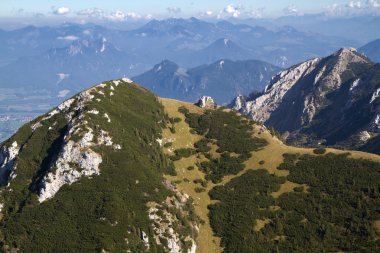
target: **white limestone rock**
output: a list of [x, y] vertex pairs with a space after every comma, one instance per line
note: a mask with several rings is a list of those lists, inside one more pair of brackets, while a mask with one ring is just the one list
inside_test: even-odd
[[97, 115], [99, 114], [99, 111], [94, 109], [91, 110], [86, 113]]
[[[98, 154], [90, 149], [84, 149], [90, 141], [86, 140], [78, 144], [70, 140], [69, 142], [64, 145], [63, 149], [54, 165], [55, 171], [48, 173], [43, 180], [43, 186], [39, 194], [39, 201], [42, 202], [53, 197], [64, 184], [71, 184], [79, 180], [83, 176], [99, 175], [100, 173], [99, 166], [102, 161], [102, 157]], [[72, 165], [76, 165], [73, 169]]]
[[359, 140], [363, 142], [367, 142], [370, 138], [371, 140], [371, 136], [368, 131], [361, 131], [358, 135]]
[[[42, 119], [31, 126], [33, 132], [42, 126], [42, 122], [49, 119], [55, 115], [59, 113], [64, 113], [68, 111], [74, 102], [76, 100], [72, 99], [68, 99], [62, 103], [56, 108], [51, 111], [43, 118]], [[71, 116], [67, 115], [66, 118]]]
[[122, 82], [123, 81], [127, 83], [132, 83], [134, 82], [130, 79], [126, 78], [122, 78]]
[[236, 101], [240, 103], [233, 107], [239, 108], [240, 107], [239, 111], [245, 114], [250, 114], [254, 120], [261, 122], [265, 122], [270, 116], [272, 112], [276, 110], [281, 103], [284, 96], [302, 76], [304, 76], [308, 74], [315, 69], [315, 66], [319, 63], [320, 59], [316, 58], [284, 71], [280, 72], [277, 76], [273, 78], [270, 84], [265, 89], [264, 94], [251, 101], [245, 101], [240, 98]]
[[375, 132], [379, 132], [380, 130], [380, 114], [377, 114], [373, 119], [370, 124], [370, 129]]
[[108, 121], [106, 122], [111, 123], [111, 120], [108, 114], [106, 113], [104, 113], [104, 118]]
[[[149, 208], [148, 215], [149, 219], [156, 225], [153, 228], [154, 233], [153, 237], [158, 245], [162, 245], [161, 244], [160, 238], [164, 238], [167, 242], [166, 250], [170, 253], [196, 253], [196, 244], [194, 238], [191, 238], [190, 235], [185, 237], [174, 230], [174, 223], [178, 221], [175, 215], [167, 211], [167, 210], [164, 206], [156, 203]], [[168, 197], [165, 203], [170, 203], [169, 206], [177, 209], [181, 213], [189, 198], [189, 196], [185, 194], [180, 193], [178, 190], [174, 189], [172, 185], [168, 185], [169, 188], [175, 191], [176, 195], [175, 197]], [[182, 239], [193, 244], [189, 250], [185, 251], [182, 247], [181, 239]], [[192, 225], [198, 229], [196, 224]], [[160, 208], [161, 212], [158, 212]]]
[[215, 108], [216, 106], [216, 105], [212, 97], [208, 96], [202, 96], [196, 104], [198, 106], [202, 108], [206, 108], [208, 109]]
[[246, 101], [247, 99], [243, 95], [239, 95], [232, 101], [231, 106], [234, 110], [239, 111], [245, 108], [246, 108]]
[[373, 94], [371, 98], [370, 103], [373, 103], [380, 95], [380, 88], [378, 88]]
[[149, 238], [145, 232], [143, 231], [141, 231], [141, 238], [143, 242], [145, 247], [149, 250], [150, 246], [149, 242]]
[[11, 145], [10, 147], [2, 146], [0, 150], [0, 184], [4, 184], [8, 182], [8, 176], [9, 174], [11, 178], [12, 177], [11, 173], [15, 172], [16, 166], [15, 161], [20, 150], [20, 147], [19, 147], [17, 142], [15, 140]]
[[[103, 86], [106, 84], [101, 84], [79, 94], [68, 103], [63, 103], [62, 110], [72, 105], [75, 100], [77, 106], [70, 111], [66, 116], [69, 122], [69, 129], [65, 137], [65, 142], [61, 149], [57, 159], [51, 167], [49, 172], [42, 181], [42, 186], [39, 193], [39, 201], [42, 202], [54, 197], [54, 196], [64, 184], [71, 184], [78, 181], [83, 176], [89, 177], [95, 175], [99, 175], [100, 171], [99, 167], [102, 162], [102, 156], [91, 149], [92, 147], [101, 145], [108, 146], [114, 146], [112, 139], [108, 132], [100, 129], [98, 133], [99, 135], [98, 139], [94, 141], [94, 131], [86, 125], [83, 113], [99, 114], [99, 111], [95, 109], [85, 112], [83, 111], [87, 103], [91, 101], [95, 96], [90, 93], [98, 91], [96, 89]], [[85, 129], [85, 133], [80, 133], [82, 137], [79, 141], [75, 142], [70, 137], [77, 134]]]
[[112, 146], [113, 144], [112, 138], [110, 137], [109, 133], [103, 130], [100, 130], [100, 136], [98, 138], [98, 143], [99, 145]]

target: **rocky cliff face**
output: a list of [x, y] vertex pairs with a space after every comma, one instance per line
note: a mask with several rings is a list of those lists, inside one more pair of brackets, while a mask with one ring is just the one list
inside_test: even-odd
[[196, 104], [198, 106], [202, 108], [211, 109], [216, 107], [216, 103], [214, 101], [212, 97], [208, 96], [202, 96], [198, 101]]
[[378, 103], [377, 99], [378, 95], [377, 91], [380, 86], [379, 71], [379, 66], [373, 63], [365, 56], [350, 48], [344, 48], [325, 58], [318, 58], [310, 60], [283, 71], [273, 78], [262, 94], [247, 98], [242, 96], [236, 97], [231, 106], [242, 113], [250, 115], [253, 119], [274, 127], [282, 133], [287, 133], [288, 141], [294, 144], [309, 145], [322, 144], [353, 148], [360, 148], [371, 139], [378, 135], [377, 125]]
[[112, 252], [195, 252], [196, 247], [195, 240], [198, 227], [197, 218], [189, 215], [189, 209], [192, 205], [192, 200], [164, 181], [163, 174], [172, 173], [170, 165], [156, 140], [161, 137], [161, 130], [165, 125], [166, 120], [163, 108], [153, 94], [125, 78], [120, 80], [105, 82], [82, 92], [61, 104], [55, 109], [24, 126], [0, 147], [0, 211], [3, 219], [0, 228], [3, 245], [7, 251], [19, 250], [23, 252], [30, 252], [43, 248], [49, 251], [64, 250], [82, 252], [93, 251]]

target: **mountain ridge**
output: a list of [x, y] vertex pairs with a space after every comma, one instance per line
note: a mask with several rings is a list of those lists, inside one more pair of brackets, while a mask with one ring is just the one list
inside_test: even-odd
[[[151, 93], [126, 78], [100, 84], [82, 92], [63, 103], [55, 109], [24, 126], [12, 137], [3, 143], [0, 155], [1, 171], [3, 186], [1, 196], [2, 219], [11, 229], [1, 229], [2, 247], [8, 250], [16, 249], [28, 251], [45, 249], [49, 251], [62, 250], [73, 251], [118, 251], [127, 249], [141, 251], [161, 251], [180, 250], [186, 252], [195, 252], [196, 246], [194, 238], [198, 221], [195, 215], [189, 214], [191, 205], [190, 199], [174, 189], [170, 182], [163, 184], [162, 172], [173, 173], [167, 161], [160, 152], [159, 143], [161, 128], [157, 122], [164, 118], [162, 107]], [[164, 219], [170, 223], [154, 230], [151, 226], [152, 222], [161, 224]], [[33, 242], [25, 233], [38, 234], [39, 239]], [[30, 216], [34, 221], [31, 225]]]
[[166, 60], [157, 65], [147, 72], [141, 75], [131, 78], [148, 88], [160, 96], [193, 102], [203, 95], [207, 95], [211, 96], [220, 104], [227, 104], [234, 96], [255, 90], [261, 91], [272, 75], [278, 72], [280, 68], [267, 63], [255, 60], [235, 61], [223, 59], [208, 65], [202, 65], [194, 68], [186, 69], [171, 61]]
[[358, 51], [366, 55], [374, 61], [376, 62], [380, 62], [380, 39], [379, 39], [372, 41], [363, 46], [358, 49]]
[[[377, 211], [379, 198], [375, 191], [380, 179], [380, 156], [361, 152], [329, 149], [308, 149], [286, 146], [276, 136], [275, 132], [225, 107], [201, 108], [186, 102], [160, 98], [128, 79], [124, 78], [104, 82], [74, 96], [56, 108], [25, 125], [13, 136], [0, 145], [0, 172], [2, 184], [0, 191], [0, 237], [4, 251], [53, 251], [118, 252], [122, 251], [183, 253], [210, 252], [242, 252], [284, 250], [298, 250], [303, 252], [311, 247], [316, 250], [344, 249], [352, 250], [365, 248], [372, 252], [377, 250], [376, 238], [380, 232], [375, 227], [380, 218]], [[320, 238], [321, 226], [327, 228], [325, 238]], [[320, 216], [318, 206], [327, 211]], [[344, 229], [348, 219], [351, 229]], [[307, 230], [311, 238], [302, 237]], [[339, 212], [342, 206], [346, 207], [345, 212]], [[286, 236], [279, 243], [278, 236]], [[364, 233], [357, 233], [359, 226]], [[248, 235], [250, 240], [241, 240]]]
[[[293, 144], [308, 145], [316, 145], [321, 144], [360, 149], [368, 140], [377, 136], [376, 123], [376, 110], [371, 108], [376, 108], [376, 88], [378, 84], [376, 77], [378, 70], [378, 66], [372, 62], [365, 56], [350, 48], [344, 48], [325, 58], [318, 58], [302, 63], [282, 72], [272, 79], [270, 84], [263, 93], [252, 98], [238, 97], [233, 101], [232, 106], [243, 113], [250, 115], [254, 119], [274, 127], [283, 133], [290, 134], [289, 139]], [[354, 146], [347, 141], [351, 138], [356, 139], [359, 146]], [[363, 141], [363, 135], [368, 137]], [[362, 118], [361, 124], [357, 119]], [[330, 120], [331, 126], [326, 125]], [[344, 128], [345, 124], [350, 127]], [[360, 117], [358, 111], [362, 112]]]

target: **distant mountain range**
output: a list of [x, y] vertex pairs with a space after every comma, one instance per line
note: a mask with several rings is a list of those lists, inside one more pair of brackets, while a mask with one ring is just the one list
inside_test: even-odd
[[[30, 112], [37, 108], [39, 113], [55, 105], [91, 84], [126, 76], [138, 76], [152, 69], [157, 63], [167, 59], [188, 70], [204, 65], [211, 65], [221, 59], [236, 61], [258, 60], [282, 67], [286, 67], [313, 58], [327, 55], [343, 46], [360, 46], [355, 40], [337, 38], [333, 36], [325, 36], [311, 32], [301, 32], [290, 26], [263, 28], [258, 21], [251, 26], [246, 24], [235, 24], [228, 21], [208, 22], [194, 18], [182, 19], [153, 20], [136, 29], [130, 30], [113, 29], [93, 24], [78, 24], [68, 23], [55, 27], [41, 27], [29, 26], [12, 31], [0, 30], [0, 40], [3, 44], [0, 48], [0, 91], [1, 95], [0, 112]], [[224, 80], [220, 79], [217, 81], [225, 84], [228, 79], [231, 84], [222, 86], [233, 90], [213, 89], [218, 103], [224, 103], [240, 93], [246, 94], [254, 90], [260, 90], [270, 78], [265, 72], [260, 82], [255, 73], [247, 78], [236, 68], [235, 73], [241, 73], [243, 77], [226, 73]], [[195, 100], [199, 91], [179, 96], [187, 101]], [[212, 87], [218, 87], [210, 81], [206, 84]], [[193, 88], [200, 88], [199, 82]]]
[[372, 60], [376, 62], [380, 62], [380, 39], [375, 40], [359, 48], [358, 51], [366, 55], [367, 56]]
[[[350, 16], [351, 15], [334, 15], [334, 7], [330, 11], [326, 9], [326, 12], [314, 14], [292, 15], [283, 16], [275, 19], [256, 19], [258, 18], [247, 19], [243, 21], [231, 19], [230, 22], [243, 22], [246, 24], [253, 26], [262, 26], [271, 29], [275, 29], [284, 26], [290, 26], [300, 31], [318, 31], [318, 33], [322, 35], [343, 38], [357, 41], [361, 44], [380, 38], [380, 30], [378, 29], [380, 22], [380, 16], [367, 14]], [[370, 3], [375, 1], [366, 1]]]
[[[279, 29], [271, 30], [258, 26], [251, 26], [244, 24], [233, 24], [227, 21], [222, 21], [215, 23], [206, 22], [195, 18], [183, 19], [153, 20], [141, 28], [128, 32], [128, 38], [123, 46], [119, 45], [125, 49], [134, 47], [135, 51], [139, 51], [139, 49], [145, 49], [146, 54], [153, 58], [160, 58], [159, 55], [165, 53], [166, 58], [187, 67], [201, 64], [210, 63], [216, 59], [208, 59], [208, 55], [200, 62], [193, 62], [192, 55], [204, 49], [210, 53], [210, 49], [206, 49], [216, 41], [223, 39], [227, 39], [238, 45], [239, 49], [235, 47], [230, 48], [237, 50], [237, 54], [242, 53], [241, 49], [248, 51], [251, 58], [265, 61], [280, 66], [289, 66], [296, 63], [313, 57], [326, 55], [342, 46], [359, 46], [357, 42], [330, 36], [323, 36], [319, 34], [308, 32], [301, 32], [289, 26], [285, 26]], [[247, 58], [232, 58], [232, 60], [241, 60]], [[222, 57], [218, 58], [228, 58], [227, 55]]]
[[[69, 46], [62, 48], [54, 48], [38, 56], [25, 57], [0, 68], [0, 76], [2, 77], [1, 88], [10, 88], [14, 87], [28, 89], [44, 89], [55, 92], [58, 96], [65, 97], [68, 95], [72, 95], [79, 90], [89, 86], [91, 83], [123, 76], [128, 74], [130, 65], [134, 64], [137, 60], [134, 56], [121, 51], [108, 42], [104, 37], [103, 39], [95, 41], [79, 40], [72, 42]], [[64, 91], [66, 95], [62, 95]]]
[[[184, 19], [153, 20], [139, 28], [127, 31], [107, 28], [92, 24], [66, 24], [56, 27], [39, 27], [31, 26], [11, 31], [0, 30], [1, 49], [0, 74], [2, 78], [0, 88], [19, 87], [30, 90], [43, 89], [58, 95], [66, 94], [66, 98], [84, 88], [89, 84], [126, 76], [137, 76], [151, 69], [156, 63], [166, 59], [170, 60], [187, 69], [206, 64], [211, 64], [221, 59], [226, 59], [235, 61], [253, 59], [264, 61], [282, 67], [291, 65], [314, 57], [326, 55], [343, 46], [357, 46], [356, 41], [323, 36], [315, 33], [301, 32], [289, 26], [271, 30], [258, 26], [251, 26], [244, 24], [236, 24], [226, 21], [221, 21], [216, 23], [208, 22], [194, 18]], [[107, 48], [102, 51], [103, 42]]]
[[325, 58], [317, 58], [305, 62], [283, 71], [273, 78], [262, 94], [254, 94], [249, 97], [238, 96], [233, 102], [232, 107], [241, 112], [249, 115], [255, 120], [263, 122], [269, 127], [273, 127], [282, 133], [289, 143], [300, 145], [324, 145], [363, 150], [380, 153], [380, 124], [380, 64], [375, 64], [365, 56], [352, 49], [342, 49]]
[[[190, 57], [196, 52], [207, 48], [220, 39], [227, 39], [235, 43], [244, 50], [249, 51], [252, 58], [269, 62], [276, 65], [288, 66], [315, 56], [322, 56], [343, 46], [357, 46], [361, 45], [353, 40], [344, 39], [307, 32], [301, 32], [289, 26], [285, 26], [274, 30], [270, 30], [256, 25], [252, 26], [244, 24], [233, 24], [227, 21], [222, 21], [215, 23], [208, 22], [194, 18], [188, 19], [177, 19], [153, 20], [137, 29], [126, 31], [106, 28], [98, 25], [90, 24], [66, 24], [56, 27], [38, 27], [30, 26], [12, 31], [0, 30], [0, 39], [3, 43], [0, 53], [3, 57], [2, 62], [9, 62], [20, 57], [38, 55], [52, 48], [67, 47], [73, 40], [87, 40], [91, 41], [98, 40], [104, 37], [122, 51], [129, 54], [136, 54], [143, 63], [147, 62], [152, 65], [164, 59], [172, 60], [188, 67], [212, 62], [216, 59], [204, 59], [187, 61], [184, 56]], [[135, 74], [141, 73], [145, 69], [136, 69]], [[231, 60], [242, 60], [237, 55]], [[218, 58], [229, 58], [228, 55], [223, 56]], [[235, 53], [229, 51], [228, 54]]]
[[[240, 94], [245, 94], [253, 90], [258, 92], [263, 90], [268, 81], [281, 69], [277, 67], [264, 62], [253, 60], [240, 61], [220, 60], [209, 65], [204, 65], [189, 69], [184, 68], [171, 61], [165, 60], [147, 72], [133, 78], [133, 80], [141, 84], [162, 97], [173, 98], [193, 102], [200, 97], [204, 95], [212, 96], [218, 104], [227, 104], [231, 99]], [[230, 44], [227, 40], [225, 43]]]

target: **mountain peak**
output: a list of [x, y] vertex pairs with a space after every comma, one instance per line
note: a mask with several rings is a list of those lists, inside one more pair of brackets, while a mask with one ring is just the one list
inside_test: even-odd
[[343, 61], [347, 63], [360, 62], [369, 62], [368, 58], [362, 54], [358, 52], [357, 51], [355, 48], [341, 48], [341, 49], [334, 53], [333, 56], [338, 58], [338, 60]]
[[380, 62], [380, 39], [379, 39], [372, 41], [358, 49], [358, 51], [362, 53], [368, 57], [372, 60], [376, 62]]
[[168, 71], [171, 72], [175, 72], [179, 67], [175, 62], [165, 59], [160, 63], [154, 66], [153, 71], [156, 72], [164, 72]]
[[[319, 137], [309, 137], [311, 142], [316, 138], [320, 138], [318, 142], [334, 143], [358, 134], [363, 129], [370, 132], [378, 129], [377, 110], [370, 109], [378, 95], [378, 79], [371, 80], [369, 73], [377, 73], [378, 69], [369, 59], [352, 48], [343, 48], [325, 58], [310, 60], [280, 72], [270, 83], [261, 95], [244, 101], [239, 97], [234, 100], [231, 106], [243, 113], [250, 115], [253, 119], [274, 127], [281, 132], [290, 132], [295, 139], [302, 138], [302, 134], [311, 134], [304, 129], [313, 128], [315, 133], [321, 134]], [[356, 127], [344, 127], [354, 123]], [[358, 118], [362, 118], [362, 123], [358, 123]], [[321, 125], [318, 129], [312, 124]], [[322, 122], [329, 122], [329, 127]], [[363, 119], [363, 115], [367, 115], [367, 119]]]

